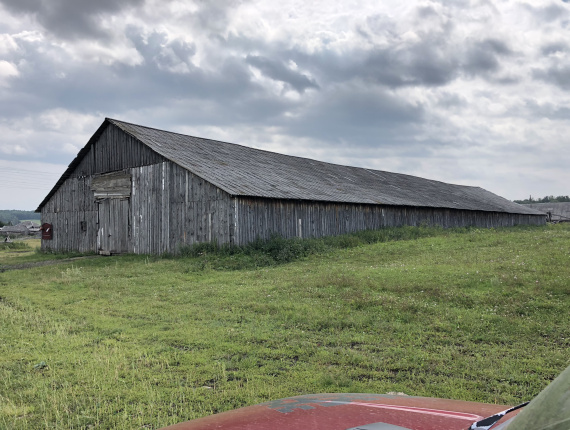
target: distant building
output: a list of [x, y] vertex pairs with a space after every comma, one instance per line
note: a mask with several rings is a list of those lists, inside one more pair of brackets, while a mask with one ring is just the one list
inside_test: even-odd
[[29, 221], [24, 221], [20, 223], [20, 224], [25, 226], [28, 230], [30, 234], [38, 233], [40, 230], [40, 224], [39, 222]]
[[3, 236], [7, 236], [7, 235], [11, 236], [28, 235], [30, 234], [30, 231], [27, 226], [21, 223], [14, 226], [5, 226], [1, 228], [0, 227], [0, 232]]
[[540, 211], [546, 214], [548, 222], [570, 222], [570, 202], [557, 202], [555, 203], [540, 203], [524, 204], [524, 206]]
[[450, 227], [470, 226], [497, 227], [524, 224], [540, 225], [545, 223], [545, 214], [514, 203], [478, 187], [455, 185], [402, 174], [339, 165], [269, 152], [238, 145], [159, 130], [107, 118], [38, 207], [43, 222], [51, 225], [51, 239], [42, 240], [42, 249], [89, 251], [103, 253], [152, 253], [177, 252], [180, 246], [212, 241], [222, 244], [244, 245], [258, 238], [267, 239], [274, 233], [285, 237], [319, 237], [390, 226], [429, 224]]

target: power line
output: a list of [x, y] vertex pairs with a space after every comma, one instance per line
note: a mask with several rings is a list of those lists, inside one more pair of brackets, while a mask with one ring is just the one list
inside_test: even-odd
[[52, 175], [44, 174], [35, 174], [20, 172], [0, 172], [0, 176], [11, 177], [22, 177], [27, 178], [25, 177], [52, 178], [56, 178], [60, 176], [56, 174]]
[[[47, 193], [50, 189], [49, 187], [38, 187], [31, 185], [26, 184], [24, 185], [16, 183], [11, 183], [13, 184], [6, 184], [9, 185], [10, 189], [15, 190], [19, 189], [28, 190], [34, 190], [43, 191]], [[3, 188], [1, 183], [0, 186], [0, 193], [2, 193], [6, 191], [4, 186]]]
[[60, 176], [63, 172], [59, 173], [55, 172], [49, 172], [32, 170], [22, 169], [18, 169], [10, 167], [3, 167], [3, 165], [0, 169], [0, 172], [6, 171], [21, 172], [27, 172], [37, 174], [41, 174], [56, 175]]
[[15, 186], [28, 187], [32, 187], [40, 189], [47, 189], [51, 188], [56, 184], [57, 180], [34, 180], [34, 178], [26, 178], [22, 179], [10, 177], [6, 178], [2, 178], [0, 175], [0, 189], [6, 185]]
[[55, 183], [59, 177], [55, 176], [47, 177], [49, 176], [35, 176], [27, 174], [26, 176], [13, 174], [4, 174], [0, 173], [0, 181], [15, 181], [30, 182], [51, 183], [51, 182]]
[[60, 174], [54, 174], [40, 173], [26, 172], [10, 171], [6, 171], [0, 170], [0, 175], [14, 177], [12, 176], [25, 177], [58, 177], [62, 175]]

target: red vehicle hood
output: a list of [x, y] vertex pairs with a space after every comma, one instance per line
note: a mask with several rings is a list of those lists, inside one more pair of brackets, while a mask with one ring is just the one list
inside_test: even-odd
[[296, 430], [302, 429], [313, 430], [345, 430], [360, 427], [364, 430], [379, 428], [370, 425], [376, 423], [383, 423], [412, 430], [465, 430], [474, 422], [508, 408], [508, 406], [451, 400], [394, 395], [362, 394], [346, 394], [327, 394], [305, 395], [268, 402], [173, 425], [165, 428], [169, 430]]

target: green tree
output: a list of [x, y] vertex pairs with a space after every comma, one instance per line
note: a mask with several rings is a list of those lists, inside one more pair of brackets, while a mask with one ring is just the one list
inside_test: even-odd
[[22, 220], [36, 220], [40, 221], [41, 215], [32, 211], [12, 210], [0, 210], [0, 221], [6, 224], [11, 223], [12, 225], [16, 225]]
[[540, 198], [535, 199], [531, 196], [530, 195], [528, 199], [522, 200], [514, 200], [514, 202], [520, 204], [543, 203], [570, 202], [570, 196], [566, 195], [557, 196], [549, 195], [551, 196], [547, 196]]

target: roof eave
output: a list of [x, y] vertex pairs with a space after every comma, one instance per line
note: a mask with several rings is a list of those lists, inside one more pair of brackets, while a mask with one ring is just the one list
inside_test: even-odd
[[281, 197], [261, 195], [245, 194], [233, 193], [229, 192], [230, 198], [261, 199], [293, 201], [309, 201], [321, 203], [326, 203], [339, 204], [337, 203], [359, 205], [378, 206], [403, 207], [408, 208], [437, 209], [476, 212], [499, 213], [517, 215], [546, 216], [546, 214], [539, 211], [529, 212], [531, 211], [510, 211], [505, 209], [501, 210], [495, 209], [478, 209], [447, 206], [430, 206], [423, 204], [402, 204], [374, 201], [362, 202], [334, 200], [329, 198], [318, 199], [320, 198], [309, 199], [297, 197]]
[[79, 164], [83, 158], [89, 151], [91, 147], [99, 138], [107, 126], [112, 123], [106, 117], [102, 124], [92, 136], [87, 143], [79, 152], [69, 165], [65, 172], [62, 175], [51, 190], [46, 196], [35, 211], [37, 213], [41, 213], [42, 209], [45, 205], [57, 191], [65, 181], [71, 174]]

